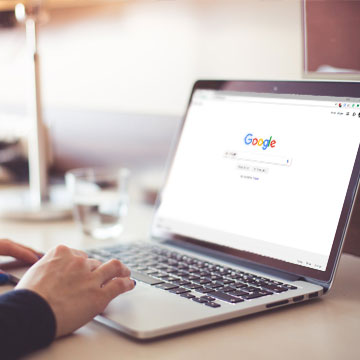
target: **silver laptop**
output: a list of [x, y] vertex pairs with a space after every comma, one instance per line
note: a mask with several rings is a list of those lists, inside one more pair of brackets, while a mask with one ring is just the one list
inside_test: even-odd
[[141, 242], [90, 250], [90, 255], [100, 259], [119, 258], [132, 269], [132, 277], [137, 280], [136, 289], [113, 300], [97, 321], [136, 338], [153, 338], [254, 313], [290, 305], [317, 298], [329, 290], [333, 281], [359, 183], [360, 163], [360, 84], [339, 82], [202, 81], [198, 81], [194, 86], [164, 187], [159, 198], [151, 232], [152, 238]]

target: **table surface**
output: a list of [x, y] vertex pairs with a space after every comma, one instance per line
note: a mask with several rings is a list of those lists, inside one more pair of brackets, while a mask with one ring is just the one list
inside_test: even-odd
[[[27, 356], [26, 359], [104, 359], [194, 359], [200, 357], [208, 359], [217, 359], [221, 357], [279, 359], [289, 358], [294, 359], [359, 359], [360, 309], [360, 284], [358, 275], [360, 271], [360, 258], [350, 255], [343, 255], [333, 287], [327, 295], [319, 299], [264, 313], [237, 319], [153, 341], [137, 341], [109, 329], [93, 321], [69, 336], [55, 341], [50, 347]], [[89, 248], [96, 244], [95, 240], [83, 236], [71, 220], [46, 223], [15, 222], [0, 220], [0, 235], [44, 251], [59, 243], [78, 248]], [[146, 236], [151, 222], [152, 208], [142, 205], [132, 205], [126, 220], [124, 237], [137, 238]], [[0, 292], [7, 291], [11, 287], [1, 287]]]

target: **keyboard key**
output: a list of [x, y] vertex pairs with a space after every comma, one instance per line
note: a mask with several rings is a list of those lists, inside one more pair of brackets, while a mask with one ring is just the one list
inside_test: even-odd
[[201, 293], [211, 293], [216, 290], [214, 290], [210, 288], [205, 287], [201, 287], [194, 290]]
[[252, 279], [252, 277], [248, 275], [243, 275], [240, 279], [244, 282], [246, 282]]
[[189, 285], [192, 283], [189, 281], [185, 280], [181, 279], [181, 280], [174, 281], [173, 284], [175, 284], [181, 286]]
[[197, 267], [200, 268], [205, 268], [206, 266], [206, 262], [198, 261], [196, 264]]
[[249, 293], [252, 293], [260, 290], [259, 288], [251, 286], [249, 286], [247, 287], [241, 288], [242, 291], [245, 291]]
[[248, 286], [246, 283], [242, 282], [237, 282], [231, 285], [233, 287], [240, 288], [244, 288]]
[[194, 301], [200, 303], [207, 303], [208, 301], [204, 299], [195, 297], [191, 299]]
[[217, 281], [223, 284], [223, 285], [227, 285], [235, 283], [235, 280], [227, 279], [222, 279], [224, 280], [219, 280]]
[[208, 301], [213, 301], [216, 299], [210, 296], [201, 296], [200, 298], [204, 299]]
[[236, 289], [233, 287], [229, 286], [225, 286], [220, 289], [221, 291], [226, 293], [229, 292], [233, 291]]
[[190, 275], [188, 278], [188, 280], [195, 281], [201, 280], [200, 279], [200, 277], [194, 275]]
[[266, 282], [262, 280], [261, 280], [254, 282], [254, 284], [252, 285], [259, 287], [264, 287], [268, 286], [269, 282]]
[[170, 290], [178, 288], [178, 286], [173, 284], [167, 283], [161, 283], [163, 284], [156, 285], [156, 287], [164, 290]]
[[193, 290], [194, 289], [202, 288], [202, 286], [200, 285], [191, 283], [191, 284], [183, 286], [185, 287], [185, 288]]
[[[205, 278], [203, 279], [193, 280], [193, 282], [198, 284], [203, 285], [210, 283], [211, 283], [211, 281]], [[189, 279], [190, 281], [190, 278]]]
[[183, 293], [179, 296], [189, 299], [191, 299], [195, 297], [195, 295], [189, 292], [185, 293]]
[[241, 278], [241, 275], [236, 273], [232, 273], [228, 275], [229, 278], [235, 280]]
[[[157, 278], [161, 277], [165, 275], [166, 274], [158, 271], [150, 270], [151, 271], [146, 271], [146, 274], [151, 276], [153, 277], [157, 277]], [[139, 271], [138, 268], [137, 271]]]
[[159, 269], [157, 270], [162, 270], [163, 271], [168, 269], [169, 268], [165, 265], [162, 264], [154, 266], [154, 268]]
[[195, 260], [190, 258], [191, 257], [185, 256], [183, 256], [181, 260], [183, 262], [186, 264], [191, 265], [195, 264], [196, 262]]
[[170, 266], [177, 267], [178, 263], [178, 261], [171, 259], [169, 259], [168, 263]]
[[[199, 275], [201, 276], [199, 277], [211, 277], [211, 273], [206, 271], [201, 271]], [[216, 280], [215, 278], [214, 280]]]
[[261, 287], [264, 289], [269, 290], [274, 292], [279, 293], [283, 292], [288, 291], [288, 288], [284, 287], [282, 287], [275, 285], [266, 285]]
[[205, 305], [210, 307], [215, 308], [221, 307], [221, 305], [217, 303], [213, 302], [205, 302]]
[[270, 290], [274, 292], [279, 293], [281, 293], [287, 291], [288, 291], [288, 289], [283, 287], [275, 287], [277, 288], [269, 289]]
[[213, 289], [220, 288], [224, 287], [223, 286], [223, 285], [217, 282], [212, 282], [211, 284], [207, 284], [207, 287], [209, 287]]
[[178, 270], [177, 276], [181, 278], [188, 276], [190, 275], [184, 271], [180, 270]]
[[223, 277], [218, 275], [212, 275], [208, 277], [209, 279], [213, 281], [218, 280], [223, 280]]
[[213, 264], [209, 263], [207, 267], [208, 270], [212, 272], [215, 272], [216, 270], [216, 266]]
[[170, 256], [172, 259], [179, 260], [181, 259], [181, 255], [176, 252], [171, 252]]
[[139, 272], [135, 270], [131, 270], [131, 277], [135, 279], [136, 280], [141, 281], [148, 284], [153, 285], [155, 285], [163, 283], [164, 281], [157, 279], [145, 274]]
[[226, 276], [230, 274], [231, 274], [232, 270], [233, 269], [226, 268], [228, 269], [220, 269], [219, 272], [221, 275], [225, 275]]
[[[146, 266], [153, 268], [154, 268], [159, 264], [156, 262], [144, 262], [143, 265]], [[122, 262], [124, 262], [125, 264], [129, 264], [132, 262], [129, 260], [122, 260]]]
[[240, 290], [234, 290], [236, 291], [229, 292], [229, 295], [235, 296], [240, 297], [238, 296], [249, 295], [248, 293]]
[[272, 284], [278, 285], [282, 285], [283, 283], [279, 281], [272, 281], [271, 280]]
[[169, 270], [168, 268], [167, 273], [172, 276], [177, 276], [178, 278], [179, 270], [172, 268], [170, 269]]
[[161, 276], [160, 275], [160, 279], [170, 282], [173, 281], [180, 280], [179, 278], [171, 276], [171, 275], [166, 274]]
[[268, 295], [272, 294], [271, 293], [263, 291], [264, 292], [259, 291], [261, 292], [255, 292], [257, 293], [249, 294], [241, 297], [244, 299], [248, 300], [257, 298], [262, 297]]
[[[147, 267], [140, 266], [136, 266], [134, 267], [133, 265], [133, 269], [138, 271], [141, 272], [146, 272], [151, 270]], [[153, 271], [152, 269], [151, 271]]]
[[185, 264], [179, 264], [177, 268], [180, 270], [182, 270], [187, 271], [189, 268], [190, 267]]
[[194, 275], [187, 273], [184, 271], [184, 272], [180, 277], [184, 279], [188, 279], [189, 277], [194, 276]]
[[250, 279], [246, 282], [249, 284], [257, 286], [257, 285], [260, 286], [259, 284], [262, 283], [262, 282], [256, 279]]
[[232, 296], [226, 293], [220, 291], [216, 291], [212, 293], [211, 292], [211, 296], [224, 301], [231, 303], [237, 303], [245, 301], [241, 298]]
[[181, 294], [190, 292], [190, 290], [189, 289], [181, 288], [182, 287], [175, 289], [171, 289], [170, 292], [176, 294]]
[[188, 270], [189, 273], [200, 273], [199, 269], [194, 267], [190, 267]]

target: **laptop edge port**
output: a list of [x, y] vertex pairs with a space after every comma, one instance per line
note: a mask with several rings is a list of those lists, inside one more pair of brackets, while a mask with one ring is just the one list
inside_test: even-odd
[[308, 295], [309, 300], [310, 299], [317, 297], [318, 297], [318, 292], [315, 292]]

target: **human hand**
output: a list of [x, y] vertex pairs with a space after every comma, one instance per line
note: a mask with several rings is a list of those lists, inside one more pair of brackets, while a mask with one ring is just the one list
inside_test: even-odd
[[19, 260], [21, 260], [27, 263], [33, 264], [41, 258], [42, 254], [32, 249], [7, 239], [0, 239], [0, 255], [7, 256], [11, 256]]
[[28, 270], [16, 287], [18, 289], [28, 289], [37, 293], [45, 299], [53, 310], [57, 322], [56, 338], [70, 333], [87, 323], [95, 316], [104, 311], [109, 302], [118, 295], [134, 288], [134, 282], [129, 278], [130, 270], [119, 261], [114, 259], [104, 263], [90, 258], [82, 251], [71, 249], [63, 245], [59, 245], [48, 253]]

